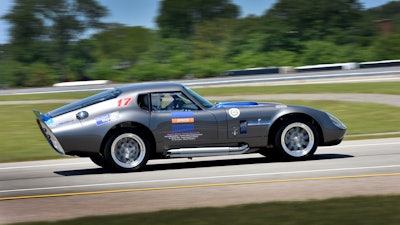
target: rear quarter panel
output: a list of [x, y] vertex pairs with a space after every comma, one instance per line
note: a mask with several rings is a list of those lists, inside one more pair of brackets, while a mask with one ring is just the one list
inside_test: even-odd
[[[55, 127], [52, 129], [62, 145], [66, 153], [74, 151], [81, 152], [99, 152], [101, 147], [102, 142], [107, 133], [115, 126], [124, 122], [138, 121], [148, 126], [148, 118], [146, 118], [147, 112], [140, 109], [137, 105], [137, 95], [127, 93], [116, 98], [70, 112], [53, 119], [59, 121], [65, 120], [71, 122]], [[80, 120], [76, 119], [76, 114], [82, 111], [86, 111], [89, 115], [87, 118]]]

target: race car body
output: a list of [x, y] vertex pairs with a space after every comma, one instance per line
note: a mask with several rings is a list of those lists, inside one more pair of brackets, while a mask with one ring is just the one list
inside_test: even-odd
[[39, 111], [34, 110], [40, 128], [46, 138], [54, 149], [61, 154], [89, 157], [97, 164], [103, 167], [124, 171], [134, 171], [142, 169], [149, 159], [161, 158], [192, 157], [251, 153], [257, 152], [267, 156], [284, 158], [291, 160], [302, 160], [312, 157], [318, 146], [335, 145], [341, 143], [346, 131], [346, 127], [339, 119], [324, 111], [302, 106], [288, 105], [277, 103], [239, 102], [218, 102], [213, 104], [182, 84], [169, 82], [154, 82], [127, 85], [108, 90], [64, 106], [44, 114]]

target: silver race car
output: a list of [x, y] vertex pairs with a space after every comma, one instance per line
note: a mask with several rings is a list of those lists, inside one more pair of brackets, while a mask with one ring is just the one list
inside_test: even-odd
[[346, 131], [346, 126], [338, 119], [329, 113], [308, 107], [273, 103], [243, 102], [219, 102], [212, 104], [192, 90], [179, 83], [159, 82], [127, 85], [108, 90], [61, 107], [44, 114], [34, 109], [39, 127], [53, 149], [61, 154], [88, 157], [99, 166], [122, 171], [136, 171], [142, 169], [149, 159], [185, 157], [189, 158], [196, 157], [253, 153], [257, 152], [269, 157], [277, 157], [287, 160], [304, 160], [310, 158], [319, 146], [338, 145], [342, 140]]

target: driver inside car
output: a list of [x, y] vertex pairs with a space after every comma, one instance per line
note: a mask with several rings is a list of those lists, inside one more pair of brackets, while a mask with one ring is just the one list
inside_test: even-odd
[[166, 106], [166, 107], [167, 110], [171, 110], [182, 109], [182, 108], [185, 103], [178, 95], [174, 94], [172, 94], [173, 101]]

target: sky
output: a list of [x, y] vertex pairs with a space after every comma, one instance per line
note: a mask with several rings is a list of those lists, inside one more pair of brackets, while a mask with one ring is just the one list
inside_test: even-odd
[[[97, 0], [97, 2], [109, 9], [109, 16], [101, 20], [104, 22], [112, 22], [124, 24], [128, 26], [141, 26], [154, 29], [157, 27], [156, 24], [155, 19], [158, 14], [158, 9], [160, 0]], [[241, 16], [245, 17], [252, 14], [258, 16], [264, 14], [278, 0], [230, 0], [235, 4], [239, 6], [241, 10]], [[9, 38], [9, 31], [10, 26], [4, 19], [0, 19], [0, 44], [4, 44], [8, 42]], [[364, 8], [370, 8], [382, 5], [391, 1], [389, 0], [358, 0], [363, 4]], [[3, 16], [12, 8], [13, 0], [0, 0], [0, 18]]]

